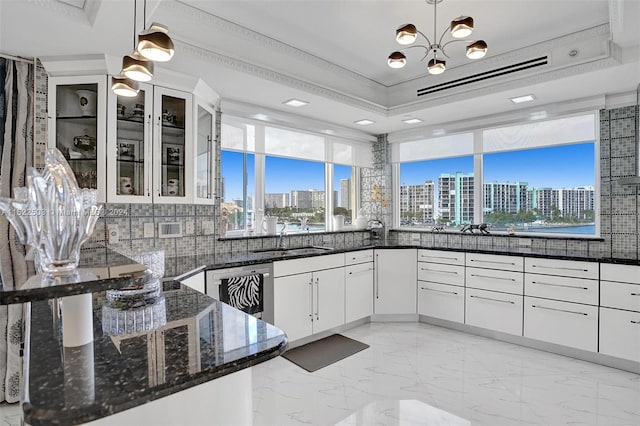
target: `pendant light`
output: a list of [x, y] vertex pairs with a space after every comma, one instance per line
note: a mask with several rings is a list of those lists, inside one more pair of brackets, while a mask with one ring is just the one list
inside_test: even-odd
[[[139, 34], [138, 39], [137, 51], [146, 58], [153, 61], [162, 62], [170, 61], [174, 54], [174, 44], [168, 34], [168, 26], [153, 22], [147, 30], [146, 29]], [[144, 23], [146, 26], [146, 0], [144, 0]]]
[[134, 97], [138, 95], [139, 90], [137, 82], [134, 81], [122, 74], [112, 77], [112, 91], [117, 95], [125, 97]]
[[122, 73], [127, 77], [135, 81], [146, 82], [152, 80], [154, 69], [154, 63], [141, 55], [139, 53], [136, 49], [135, 36], [136, 36], [137, 6], [137, 1], [134, 0], [133, 41], [133, 47], [134, 49], [132, 53], [123, 57], [122, 66]]

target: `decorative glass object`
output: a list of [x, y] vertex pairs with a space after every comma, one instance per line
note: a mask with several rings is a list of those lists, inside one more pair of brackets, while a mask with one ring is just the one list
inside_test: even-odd
[[44, 170], [42, 174], [32, 168], [27, 168], [26, 187], [14, 188], [14, 199], [0, 198], [0, 208], [15, 229], [21, 242], [30, 245], [35, 249], [43, 272], [55, 275], [68, 275], [77, 268], [81, 245], [91, 236], [102, 207], [97, 204], [97, 191], [93, 189], [79, 189], [74, 173], [60, 151], [52, 147], [46, 153]]

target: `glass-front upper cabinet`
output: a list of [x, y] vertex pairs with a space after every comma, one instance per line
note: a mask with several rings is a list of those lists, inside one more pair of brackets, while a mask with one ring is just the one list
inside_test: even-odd
[[56, 77], [49, 77], [48, 99], [49, 119], [49, 147], [56, 147], [67, 160], [75, 175], [79, 187], [97, 189], [99, 202], [106, 202], [106, 189], [104, 185], [106, 178], [106, 165], [104, 160], [106, 147], [106, 85], [107, 77], [103, 76]]
[[154, 87], [154, 166], [153, 170], [154, 180], [153, 202], [170, 203], [178, 203], [193, 202], [193, 166], [192, 109], [192, 94], [160, 87]]
[[215, 143], [214, 139], [215, 125], [215, 116], [214, 109], [210, 106], [196, 98], [194, 103], [195, 107], [194, 115], [196, 119], [195, 128], [196, 128], [194, 180], [195, 180], [195, 202], [199, 204], [204, 204], [213, 203], [214, 197], [214, 163]]
[[107, 171], [109, 178], [107, 182], [107, 197], [110, 202], [128, 203], [133, 202], [151, 202], [152, 198], [151, 175], [151, 156], [153, 116], [153, 86], [139, 83], [140, 91], [136, 97], [125, 97], [110, 93], [108, 105], [109, 113], [109, 137], [107, 157]]

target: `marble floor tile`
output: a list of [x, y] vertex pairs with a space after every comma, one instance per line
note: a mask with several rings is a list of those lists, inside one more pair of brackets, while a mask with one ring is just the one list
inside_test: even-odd
[[417, 323], [370, 323], [345, 332], [344, 335], [368, 344], [370, 348], [311, 374], [280, 357], [253, 368], [254, 425], [488, 425], [539, 425], [544, 426], [567, 425], [640, 425], [640, 376], [626, 372], [554, 354], [430, 325]]

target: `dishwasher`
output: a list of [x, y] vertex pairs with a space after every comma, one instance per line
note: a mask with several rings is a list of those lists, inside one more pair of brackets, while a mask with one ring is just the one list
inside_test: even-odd
[[251, 312], [250, 314], [269, 322], [273, 322], [273, 286], [272, 263], [260, 264], [229, 268], [210, 270], [206, 272], [205, 291], [207, 295], [217, 300], [226, 301], [221, 299], [222, 294], [221, 289], [223, 285], [223, 280], [235, 279], [243, 277], [254, 276], [258, 274], [262, 276], [262, 310], [258, 312]]

